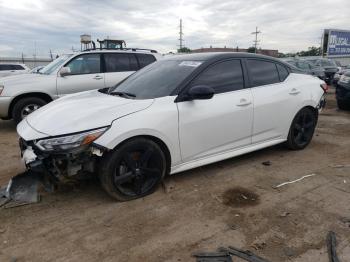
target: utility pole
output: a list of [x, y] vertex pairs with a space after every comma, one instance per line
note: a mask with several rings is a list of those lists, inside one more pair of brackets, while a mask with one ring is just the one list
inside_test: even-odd
[[49, 53], [50, 55], [51, 61], [53, 61], [53, 55], [51, 50], [51, 48]]
[[258, 34], [262, 33], [260, 32], [262, 31], [258, 31], [258, 27], [257, 26], [255, 32], [250, 33], [253, 34], [255, 34], [255, 41], [254, 39], [253, 43], [254, 41], [255, 53], [257, 53], [257, 48], [258, 42], [260, 42], [258, 39]]
[[179, 46], [181, 51], [183, 47], [183, 40], [184, 42], [183, 37], [183, 30], [182, 19], [180, 19], [180, 24], [179, 39]]

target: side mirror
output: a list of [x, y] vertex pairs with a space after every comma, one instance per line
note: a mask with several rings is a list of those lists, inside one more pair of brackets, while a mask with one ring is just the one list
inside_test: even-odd
[[214, 89], [208, 86], [202, 85], [197, 85], [199, 86], [194, 86], [189, 89], [188, 92], [189, 99], [194, 100], [199, 100], [210, 99], [214, 96], [215, 92]]
[[62, 67], [59, 71], [59, 75], [62, 77], [66, 76], [71, 74], [71, 71], [69, 67]]

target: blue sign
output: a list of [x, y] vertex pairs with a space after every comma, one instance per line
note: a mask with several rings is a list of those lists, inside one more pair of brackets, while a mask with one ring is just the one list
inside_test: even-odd
[[350, 31], [334, 31], [330, 30], [329, 32], [328, 41], [328, 55], [330, 56], [334, 56], [349, 55], [350, 57]]

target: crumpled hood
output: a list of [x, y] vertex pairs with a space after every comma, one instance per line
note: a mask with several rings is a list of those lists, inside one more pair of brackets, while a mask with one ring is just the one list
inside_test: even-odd
[[52, 78], [52, 75], [48, 75], [29, 73], [24, 73], [26, 74], [21, 74], [9, 76], [4, 77], [0, 78], [0, 84], [2, 84], [6, 87], [11, 86], [9, 87], [14, 86], [31, 83], [32, 82], [38, 81], [39, 79], [44, 81], [48, 78]]
[[54, 136], [68, 134], [78, 132], [110, 125], [112, 121], [123, 116], [137, 112], [147, 108], [153, 103], [154, 99], [140, 100], [128, 99], [116, 96], [104, 94], [96, 90], [74, 94], [67, 96], [50, 103], [31, 114], [25, 119], [30, 126], [38, 132], [47, 134], [49, 136]]

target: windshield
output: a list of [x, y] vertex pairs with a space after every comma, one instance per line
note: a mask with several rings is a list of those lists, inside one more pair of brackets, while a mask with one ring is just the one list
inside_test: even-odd
[[193, 72], [202, 62], [200, 61], [190, 61], [168, 60], [162, 60], [151, 64], [132, 75], [120, 84], [111, 90], [109, 94], [117, 94], [126, 93], [130, 97], [138, 99], [150, 99], [160, 97], [169, 96], [183, 80]]
[[39, 74], [46, 74], [46, 75], [50, 74], [56, 70], [58, 68], [64, 63], [66, 62], [68, 58], [72, 56], [72, 54], [68, 54], [70, 55], [63, 55], [59, 57], [50, 63], [40, 70]]
[[324, 66], [335, 66], [337, 65], [333, 62], [335, 61], [327, 60], [321, 60], [321, 65]]

